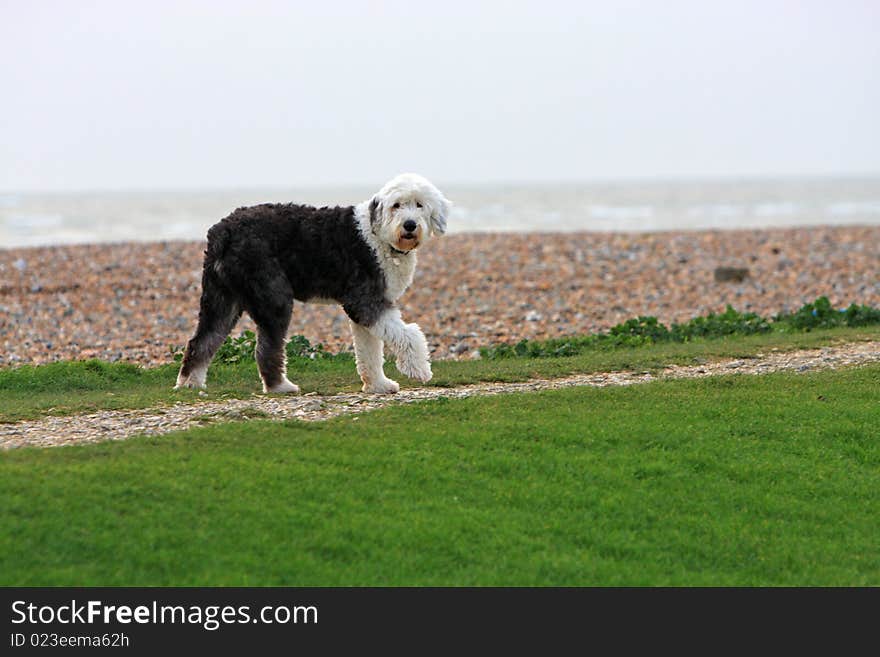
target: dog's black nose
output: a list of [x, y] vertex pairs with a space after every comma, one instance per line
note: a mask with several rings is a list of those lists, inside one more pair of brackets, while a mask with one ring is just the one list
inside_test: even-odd
[[417, 223], [411, 219], [404, 222], [403, 225], [404, 230], [408, 232], [413, 232], [417, 227]]

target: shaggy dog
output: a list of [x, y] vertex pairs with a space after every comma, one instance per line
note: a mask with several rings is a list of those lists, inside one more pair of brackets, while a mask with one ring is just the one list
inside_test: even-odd
[[429, 181], [415, 174], [403, 174], [391, 180], [371, 199], [355, 206], [318, 208], [292, 204], [266, 204], [238, 209], [208, 230], [198, 324], [186, 347], [176, 387], [204, 388], [208, 366], [220, 344], [224, 341], [244, 311], [249, 314], [258, 327], [256, 358], [265, 393], [296, 393], [300, 389], [287, 379], [285, 343], [294, 301], [340, 304], [350, 320], [358, 372], [365, 392], [390, 394], [398, 392], [400, 386], [383, 373], [383, 345], [394, 353], [400, 373], [424, 383], [432, 378], [427, 342], [418, 324], [405, 324], [395, 303], [412, 282], [416, 263], [416, 249], [431, 236], [445, 233], [450, 203]]

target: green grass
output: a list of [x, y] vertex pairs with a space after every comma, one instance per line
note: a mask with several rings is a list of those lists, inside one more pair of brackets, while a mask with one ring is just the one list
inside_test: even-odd
[[[208, 393], [205, 398], [190, 390], [172, 391], [178, 364], [146, 369], [132, 365], [88, 362], [67, 362], [0, 370], [0, 422], [11, 422], [48, 415], [60, 415], [106, 409], [136, 409], [183, 401], [211, 400], [247, 397], [261, 390], [254, 361], [229, 364], [215, 363], [208, 374]], [[441, 361], [434, 363], [434, 379], [427, 385], [444, 387], [484, 381], [520, 381], [535, 377], [556, 377], [568, 374], [615, 370], [651, 370], [670, 364], [691, 364], [715, 359], [748, 357], [771, 349], [801, 349], [845, 341], [880, 339], [880, 327], [822, 329], [804, 333], [772, 333], [711, 339], [698, 339], [684, 343], [672, 342], [590, 351], [571, 356], [550, 358], [515, 357], [474, 361]], [[360, 384], [352, 359], [336, 357], [328, 359], [294, 358], [289, 364], [290, 378], [306, 392], [330, 393], [360, 390]], [[392, 363], [388, 363], [385, 370], [405, 387], [418, 386], [396, 372]]]
[[880, 365], [839, 371], [667, 381], [630, 387], [560, 391], [411, 404], [317, 424], [255, 422], [213, 426], [168, 436], [81, 447], [17, 450], [0, 454], [0, 585], [880, 585], [880, 426], [878, 422]]

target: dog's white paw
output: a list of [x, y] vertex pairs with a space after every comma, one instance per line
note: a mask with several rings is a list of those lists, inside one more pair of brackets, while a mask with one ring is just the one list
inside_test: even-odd
[[188, 376], [184, 376], [181, 371], [178, 375], [174, 389], [177, 390], [186, 388], [191, 389], [206, 389], [206, 381], [207, 367], [195, 367], [189, 372]]
[[418, 325], [413, 323], [404, 325], [409, 342], [398, 354], [396, 364], [399, 371], [408, 377], [423, 383], [430, 381], [432, 374], [427, 342], [423, 333]]
[[179, 382], [177, 382], [173, 389], [175, 390], [186, 389], [206, 389], [206, 384], [190, 380], [189, 379]]
[[362, 388], [362, 392], [374, 394], [395, 394], [399, 391], [400, 387], [397, 382], [387, 378], [385, 378], [376, 382], [365, 382]]
[[432, 377], [432, 373], [431, 366], [429, 361], [416, 361], [405, 359], [397, 359], [396, 364], [399, 371], [408, 377], [423, 383], [430, 381]]
[[270, 387], [264, 384], [264, 393], [280, 393], [295, 394], [300, 392], [300, 387], [290, 382], [286, 377], [280, 383]]

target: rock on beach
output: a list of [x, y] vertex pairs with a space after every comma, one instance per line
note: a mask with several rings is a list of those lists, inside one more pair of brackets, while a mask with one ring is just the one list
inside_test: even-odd
[[[457, 234], [438, 239], [421, 251], [415, 281], [400, 303], [405, 319], [422, 325], [436, 358], [468, 358], [478, 347], [495, 343], [596, 332], [638, 315], [653, 315], [666, 324], [725, 309], [726, 304], [767, 316], [795, 309], [823, 294], [839, 307], [854, 302], [880, 306], [880, 225], [745, 230], [643, 233]], [[157, 242], [0, 249], [0, 366], [91, 358], [155, 365], [170, 361], [170, 345], [183, 345], [194, 329], [198, 308], [203, 242]], [[350, 349], [351, 338], [344, 314], [336, 307], [296, 304], [290, 330], [333, 351]], [[748, 276], [716, 280], [717, 270], [748, 270]], [[233, 332], [255, 327], [246, 316]]]

